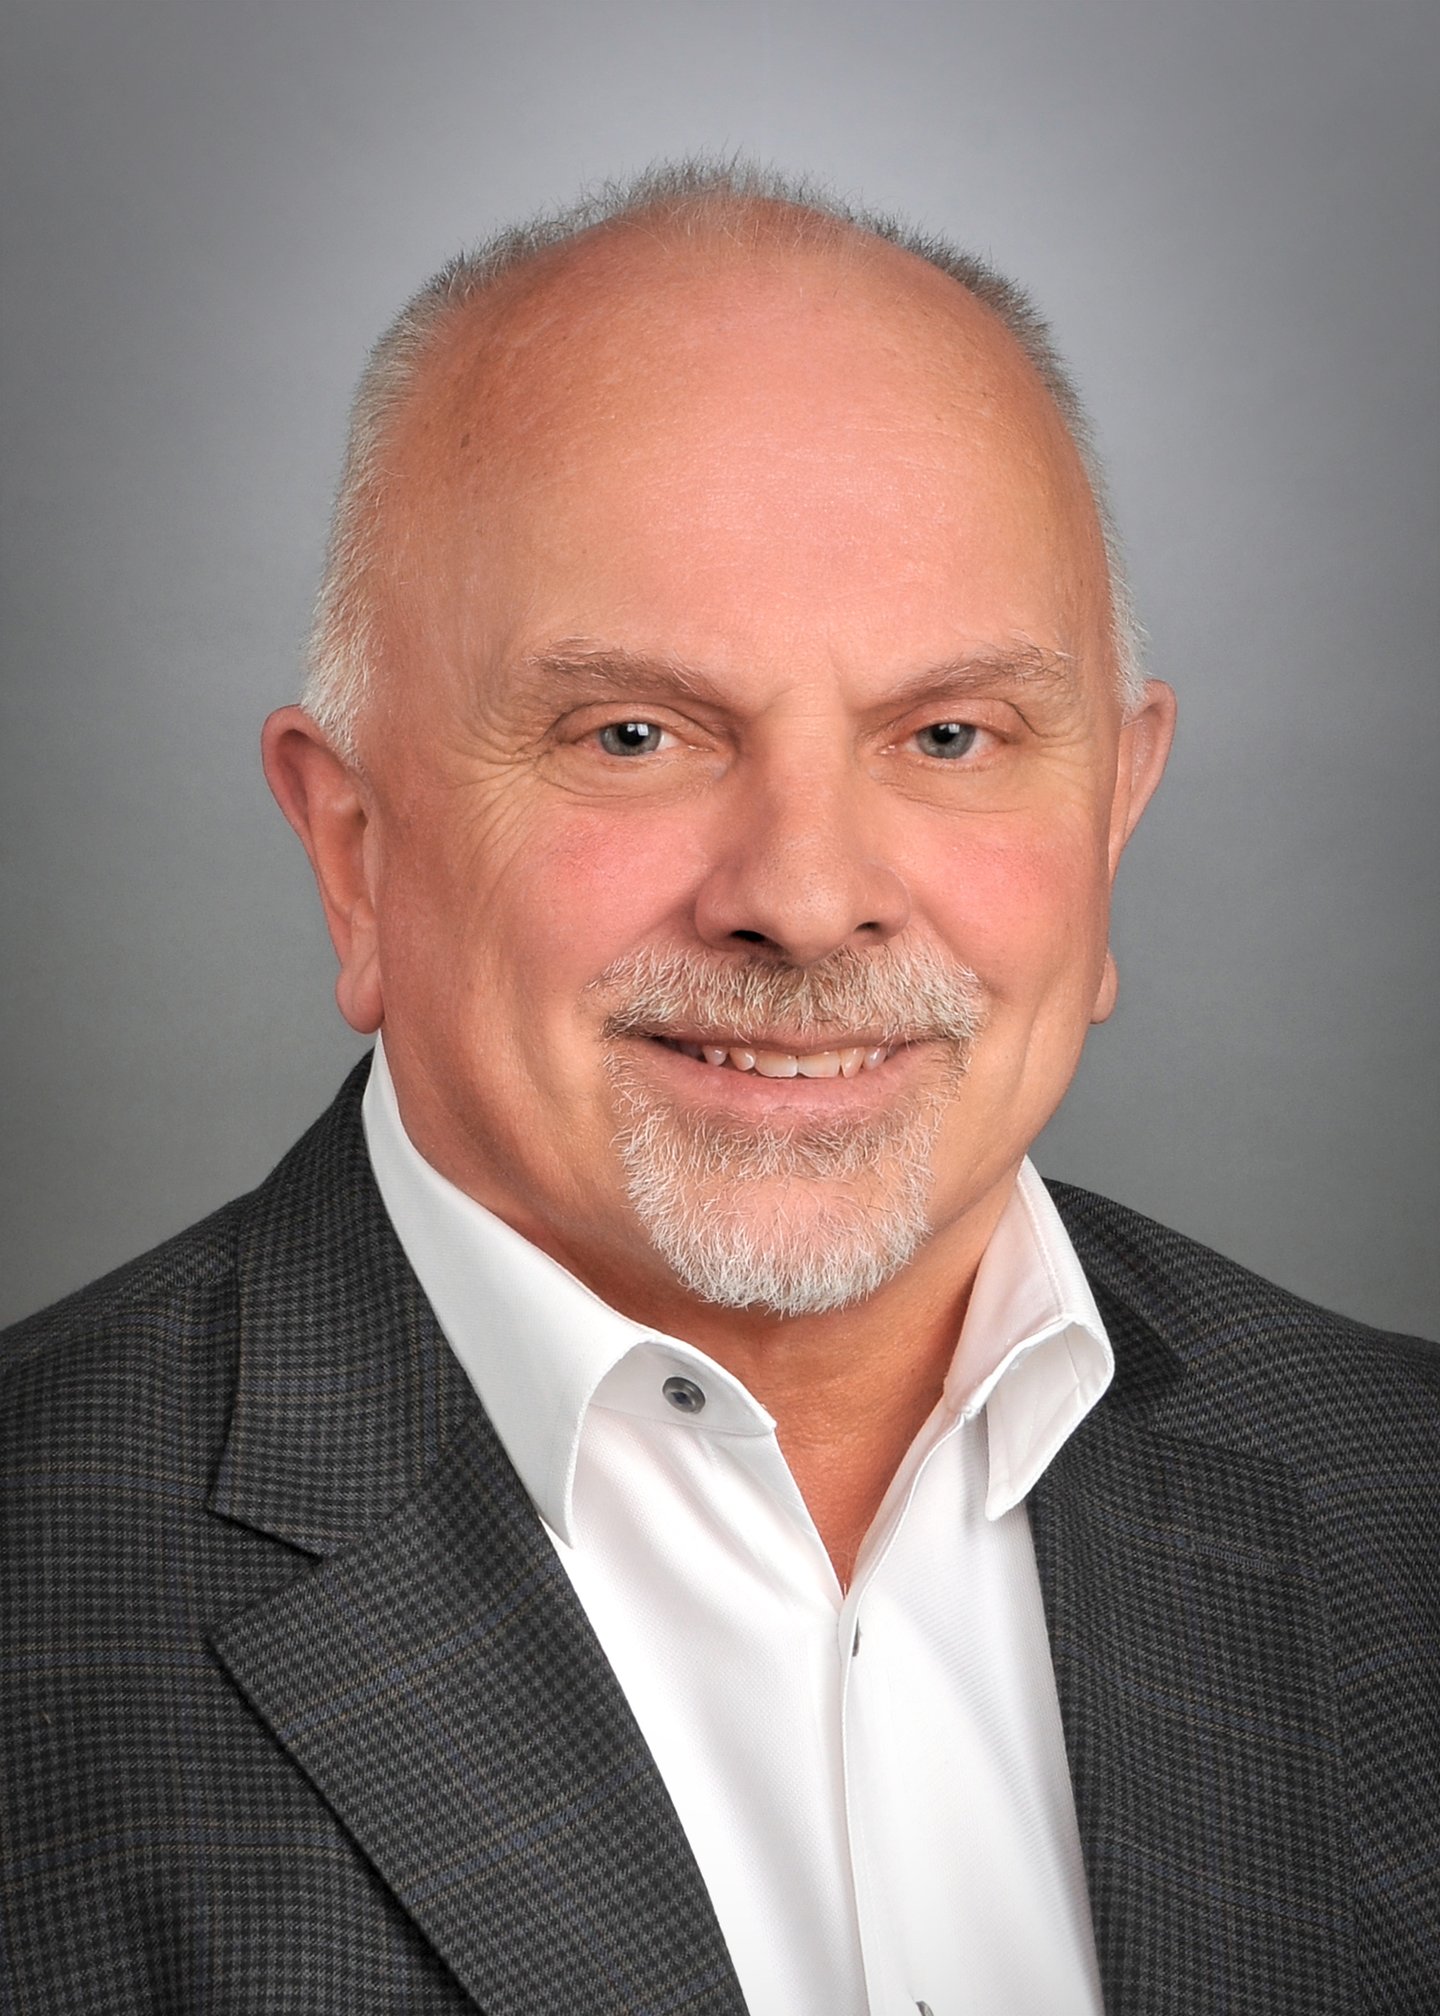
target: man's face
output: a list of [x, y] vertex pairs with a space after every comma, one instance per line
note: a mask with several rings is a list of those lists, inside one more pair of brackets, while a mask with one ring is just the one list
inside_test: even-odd
[[869, 1291], [916, 1252], [960, 1254], [995, 1217], [1017, 1163], [1069, 1083], [1088, 1022], [1105, 1009], [1108, 889], [1130, 815], [1137, 748], [1114, 695], [1102, 544], [1073, 448], [1029, 368], [987, 315], [940, 276], [901, 255], [655, 258], [622, 246], [484, 323], [453, 331], [397, 446], [396, 493], [407, 499], [382, 638], [385, 669], [361, 729], [366, 894], [348, 1012], [383, 1032], [408, 1131], [440, 1170], [624, 1306], [653, 1308], [683, 1297], [816, 1310]]

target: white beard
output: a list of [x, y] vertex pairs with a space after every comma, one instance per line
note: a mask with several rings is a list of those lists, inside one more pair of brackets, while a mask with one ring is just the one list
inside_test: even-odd
[[855, 1125], [843, 1141], [818, 1140], [800, 1131], [726, 1128], [685, 1119], [629, 1087], [625, 1095], [629, 1116], [618, 1141], [631, 1202], [655, 1248], [688, 1290], [709, 1303], [732, 1308], [761, 1307], [783, 1317], [825, 1313], [865, 1298], [901, 1271], [928, 1236], [933, 1147], [943, 1110], [939, 1101]]
[[610, 1024], [615, 1031], [658, 1026], [893, 1028], [898, 1036], [943, 1042], [950, 1061], [941, 1083], [878, 1117], [819, 1125], [743, 1123], [678, 1110], [651, 1088], [619, 1052], [610, 1067], [622, 1114], [617, 1143], [632, 1205], [656, 1250], [687, 1289], [708, 1303], [731, 1308], [756, 1307], [790, 1318], [836, 1310], [872, 1294], [906, 1266], [932, 1230], [929, 1212], [936, 1136], [981, 1024], [979, 981], [970, 970], [921, 951], [888, 953], [838, 955], [814, 970], [762, 965], [729, 966], [688, 955], [643, 955], [617, 964], [595, 984], [630, 996]]

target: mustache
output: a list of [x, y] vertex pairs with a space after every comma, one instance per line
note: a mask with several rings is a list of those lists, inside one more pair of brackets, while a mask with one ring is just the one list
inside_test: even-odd
[[726, 959], [682, 949], [644, 948], [610, 963], [585, 989], [613, 1003], [603, 1028], [607, 1037], [696, 1029], [763, 1034], [780, 1028], [811, 1039], [840, 1038], [858, 1030], [885, 1044], [940, 1040], [969, 1049], [985, 1020], [983, 987], [974, 970], [922, 943], [900, 949], [888, 946], [866, 953], [843, 947], [819, 963], [802, 967], [762, 959]]

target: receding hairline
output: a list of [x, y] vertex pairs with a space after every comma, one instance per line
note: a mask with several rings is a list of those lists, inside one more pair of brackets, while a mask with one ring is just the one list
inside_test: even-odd
[[952, 281], [996, 323], [1038, 377], [1078, 454], [1097, 511], [1107, 559], [1112, 607], [1111, 646], [1123, 702], [1133, 705], [1142, 689], [1141, 642], [1087, 413], [1041, 315], [1026, 292], [985, 261], [884, 214], [851, 206], [805, 178], [785, 178], [745, 164], [692, 161], [662, 165], [629, 183], [608, 183], [573, 205], [510, 228], [450, 260], [411, 297], [372, 349], [352, 406], [350, 433], [311, 637], [303, 704], [344, 751], [354, 756], [357, 719], [375, 676], [381, 640], [374, 595], [386, 510], [394, 487], [390, 452], [398, 427], [424, 394], [449, 334], [473, 322], [476, 309], [493, 308], [497, 332], [520, 325], [549, 294], [563, 303], [566, 287], [585, 287], [588, 273], [610, 288], [630, 242], [652, 274], [654, 246], [725, 259], [812, 252], [870, 263], [888, 249]]
[[[461, 260], [436, 276], [409, 305], [420, 308], [404, 386], [390, 399], [378, 452], [400, 454], [409, 423], [441, 416], [441, 424], [468, 430], [477, 411], [483, 414], [493, 398], [523, 400], [535, 374], [550, 375], [566, 345], [583, 357], [593, 329], [648, 321], [663, 311], [667, 295], [738, 268], [753, 274], [768, 266], [788, 280], [807, 259], [827, 268], [882, 274], [887, 261], [897, 261], [915, 283], [947, 287], [946, 277], [909, 251], [843, 220], [812, 213], [778, 199], [747, 196], [695, 206], [704, 216], [624, 211], [476, 277]], [[1027, 367], [1030, 361], [986, 304], [949, 284], [948, 295], [934, 295], [933, 307], [974, 311]]]

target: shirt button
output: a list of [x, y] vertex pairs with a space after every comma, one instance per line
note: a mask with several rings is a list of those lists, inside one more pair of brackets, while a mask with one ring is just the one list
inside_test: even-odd
[[662, 1389], [664, 1396], [674, 1409], [689, 1414], [698, 1414], [706, 1406], [706, 1395], [700, 1386], [686, 1377], [675, 1375], [664, 1380]]

